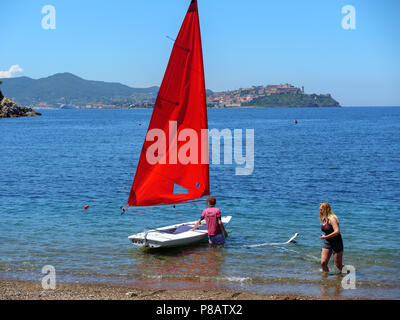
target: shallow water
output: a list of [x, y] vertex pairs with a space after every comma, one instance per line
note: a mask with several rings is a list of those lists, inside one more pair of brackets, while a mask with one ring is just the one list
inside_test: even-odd
[[[151, 228], [198, 219], [203, 205], [179, 206], [175, 209], [156, 209], [121, 216], [119, 207], [126, 202], [152, 110], [42, 110], [43, 117], [0, 119], [1, 148], [0, 159], [0, 276], [5, 278], [40, 279], [43, 265], [54, 265], [58, 279], [69, 281], [99, 281], [122, 282], [154, 287], [224, 287], [265, 292], [290, 292], [333, 296], [358, 296], [376, 298], [400, 298], [399, 244], [394, 235], [400, 231], [400, 108], [376, 108], [280, 109], [209, 109], [209, 128], [255, 129], [255, 166], [253, 174], [248, 176], [235, 176], [236, 165], [210, 165], [211, 190], [224, 214], [234, 216], [227, 229], [230, 235], [224, 249], [210, 249], [207, 244], [197, 246], [150, 253], [133, 248], [127, 239], [128, 235]], [[318, 203], [328, 200], [339, 219], [345, 249], [343, 262], [356, 268], [356, 289], [342, 289], [342, 275], [321, 275], [319, 261], [321, 245]], [[287, 241], [296, 232], [300, 233], [295, 245], [269, 246], [249, 248], [249, 245]], [[331, 260], [331, 272], [337, 272]], [[91, 205], [88, 210], [82, 210], [85, 204]]]

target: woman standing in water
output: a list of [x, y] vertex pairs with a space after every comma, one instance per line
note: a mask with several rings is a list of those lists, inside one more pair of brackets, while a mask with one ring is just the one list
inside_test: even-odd
[[334, 257], [334, 261], [337, 268], [341, 271], [343, 267], [342, 261], [343, 253], [343, 243], [339, 227], [339, 221], [336, 215], [332, 212], [330, 204], [328, 202], [320, 203], [319, 212], [319, 218], [322, 224], [321, 229], [325, 234], [319, 237], [324, 240], [324, 243], [321, 254], [321, 264], [323, 272], [329, 272], [328, 264], [333, 251]]

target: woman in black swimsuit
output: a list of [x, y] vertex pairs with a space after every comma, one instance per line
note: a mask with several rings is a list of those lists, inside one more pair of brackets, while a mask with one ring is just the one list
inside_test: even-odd
[[321, 230], [326, 234], [319, 237], [324, 240], [324, 243], [321, 254], [321, 264], [323, 272], [329, 272], [328, 264], [333, 251], [334, 257], [334, 261], [337, 268], [341, 271], [343, 267], [342, 261], [343, 253], [343, 243], [339, 227], [339, 221], [335, 214], [332, 211], [329, 202], [325, 202], [320, 204], [319, 211], [319, 218], [322, 224]]

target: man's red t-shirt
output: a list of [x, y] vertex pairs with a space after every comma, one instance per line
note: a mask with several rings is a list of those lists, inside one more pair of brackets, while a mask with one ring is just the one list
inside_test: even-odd
[[222, 232], [218, 223], [218, 217], [220, 220], [221, 216], [221, 212], [220, 209], [213, 207], [209, 207], [202, 212], [201, 218], [205, 218], [206, 220], [207, 227], [208, 233], [210, 236], [214, 236], [222, 233]]

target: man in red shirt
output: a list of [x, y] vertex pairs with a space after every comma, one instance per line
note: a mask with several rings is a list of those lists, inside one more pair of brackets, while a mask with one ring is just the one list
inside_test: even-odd
[[225, 239], [228, 235], [221, 220], [221, 210], [215, 207], [216, 201], [216, 197], [209, 197], [208, 200], [209, 207], [204, 210], [200, 218], [195, 225], [191, 230], [194, 231], [200, 224], [203, 219], [206, 219], [208, 234], [209, 244], [215, 244], [222, 245], [225, 243]]

